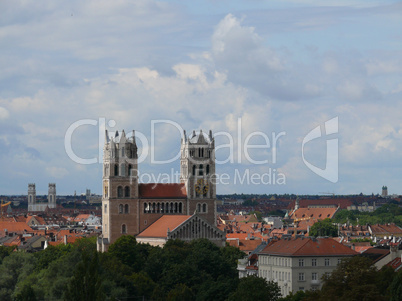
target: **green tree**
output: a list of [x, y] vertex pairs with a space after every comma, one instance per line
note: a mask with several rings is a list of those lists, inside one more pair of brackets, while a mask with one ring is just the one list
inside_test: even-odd
[[280, 291], [278, 284], [272, 281], [267, 281], [263, 278], [255, 276], [248, 276], [240, 279], [237, 289], [229, 296], [229, 301], [235, 301], [239, 300], [246, 301], [262, 300], [269, 301], [274, 301], [279, 300], [280, 296], [281, 296]]
[[68, 284], [68, 287], [65, 296], [64, 300], [89, 301], [100, 301], [105, 299], [105, 297], [102, 288], [102, 284], [101, 279], [98, 272], [99, 264], [97, 252], [95, 252], [91, 259], [88, 254], [83, 254], [83, 260], [78, 264], [73, 276]]
[[354, 300], [358, 301], [363, 300], [386, 300], [386, 297], [382, 295], [377, 286], [377, 277], [378, 273], [376, 269], [372, 264], [371, 260], [364, 257], [356, 256], [351, 258], [343, 260], [332, 273], [330, 276], [324, 276], [322, 290], [321, 288], [320, 300]]
[[20, 293], [18, 293], [14, 299], [14, 301], [37, 301], [37, 299], [34, 291], [31, 286], [24, 286]]
[[133, 269], [134, 272], [140, 272], [144, 267], [150, 252], [153, 247], [148, 244], [138, 244], [134, 236], [128, 235], [124, 235], [119, 238], [109, 247], [108, 252], [111, 256], [116, 258], [126, 265]]
[[34, 256], [30, 253], [20, 252], [15, 252], [4, 258], [4, 259], [0, 268], [0, 300], [5, 301], [12, 300], [12, 295], [18, 282], [28, 277], [33, 271], [35, 267], [36, 260]]
[[395, 276], [389, 288], [390, 296], [391, 296], [390, 301], [402, 301], [402, 270], [400, 270]]
[[169, 292], [167, 297], [167, 301], [190, 301], [194, 300], [194, 296], [195, 297], [191, 289], [184, 284], [180, 284], [182, 283], [178, 284]]
[[335, 237], [338, 235], [338, 231], [337, 226], [332, 224], [332, 220], [328, 218], [325, 218], [327, 219], [317, 221], [310, 229], [309, 234], [311, 236], [316, 236], [314, 237], [321, 236], [328, 236]]

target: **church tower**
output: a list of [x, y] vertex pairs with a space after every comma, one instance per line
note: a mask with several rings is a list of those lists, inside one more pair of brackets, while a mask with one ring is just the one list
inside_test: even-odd
[[102, 224], [103, 236], [98, 243], [98, 251], [106, 251], [109, 244], [113, 243], [120, 236], [125, 234], [136, 235], [139, 231], [137, 222], [138, 218], [138, 176], [137, 147], [133, 130], [131, 137], [127, 137], [124, 131], [120, 134], [116, 131], [115, 136], [110, 138], [106, 129], [105, 138], [103, 165], [103, 184], [102, 207]]
[[49, 183], [48, 194], [48, 207], [51, 208], [56, 208], [56, 184], [54, 183]]
[[199, 133], [194, 132], [188, 138], [185, 131], [181, 143], [181, 172], [180, 181], [185, 184], [187, 193], [187, 214], [193, 214], [196, 210], [199, 215], [207, 220], [211, 224], [216, 225], [216, 187], [215, 164], [215, 143], [211, 130], [208, 135], [204, 134], [201, 129]]
[[28, 186], [28, 211], [35, 211], [36, 199], [36, 188], [35, 184], [31, 183], [29, 183]]

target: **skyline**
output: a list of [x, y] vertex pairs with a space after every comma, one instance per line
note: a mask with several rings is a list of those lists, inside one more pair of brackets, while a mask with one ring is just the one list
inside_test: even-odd
[[[100, 164], [82, 165], [71, 160], [65, 151], [65, 136], [70, 126], [79, 120], [93, 120], [98, 124], [79, 127], [72, 136], [72, 150], [83, 159], [99, 156], [99, 122], [104, 119], [110, 133], [135, 130], [151, 140], [151, 121], [168, 120], [177, 124], [189, 134], [194, 130], [225, 132], [234, 138], [233, 158], [244, 158], [244, 149], [238, 154], [238, 132], [240, 119], [243, 146], [250, 133], [265, 133], [271, 146], [250, 151], [254, 160], [269, 160], [269, 164], [253, 164], [246, 160], [217, 164], [217, 173], [234, 175], [236, 170], [260, 175], [274, 169], [286, 177], [285, 185], [217, 185], [218, 194], [235, 193], [317, 194], [328, 191], [337, 194], [381, 193], [381, 186], [386, 185], [390, 194], [402, 194], [399, 182], [401, 171], [402, 124], [398, 114], [402, 108], [402, 34], [401, 3], [397, 1], [324, 1], [282, 1], [144, 1], [73, 1], [29, 3], [21, 1], [5, 1], [0, 4], [0, 69], [0, 182], [0, 194], [25, 194], [29, 183], [36, 183], [38, 194], [46, 193], [48, 183], [56, 183], [59, 195], [85, 192], [86, 187], [98, 195], [101, 191], [102, 168]], [[315, 128], [337, 117], [339, 130], [330, 137], [339, 140], [338, 178], [335, 184], [309, 170], [302, 157], [303, 139]], [[158, 124], [155, 133], [155, 148], [146, 149], [160, 159], [173, 157], [180, 149], [181, 134], [174, 126]], [[305, 159], [313, 165], [325, 168], [326, 140], [322, 137], [305, 144]], [[156, 175], [180, 170], [179, 159], [167, 164], [150, 164], [150, 155], [139, 166], [140, 172]], [[249, 140], [249, 144], [262, 144], [266, 142], [261, 135]], [[280, 137], [276, 148], [272, 147], [272, 134], [286, 133]], [[217, 160], [227, 157], [227, 150], [220, 148], [217, 152]], [[220, 146], [229, 142], [222, 136], [215, 139]]]

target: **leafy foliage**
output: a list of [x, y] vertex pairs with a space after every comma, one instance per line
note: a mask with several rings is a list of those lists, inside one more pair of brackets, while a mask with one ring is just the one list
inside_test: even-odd
[[280, 296], [280, 289], [277, 283], [272, 281], [267, 281], [263, 278], [258, 277], [254, 276], [249, 276], [241, 279], [237, 288], [230, 296], [228, 300], [233, 301], [239, 300], [246, 301], [262, 300], [269, 301], [274, 301], [279, 300]]
[[320, 220], [313, 225], [310, 230], [309, 234], [316, 237], [319, 236], [325, 236], [336, 237], [338, 234], [338, 230], [336, 225], [333, 225], [332, 220], [328, 218], [327, 218], [323, 220]]

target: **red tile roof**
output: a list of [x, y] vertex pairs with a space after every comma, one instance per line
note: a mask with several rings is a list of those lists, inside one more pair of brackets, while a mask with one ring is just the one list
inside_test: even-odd
[[263, 249], [262, 254], [278, 255], [291, 256], [346, 256], [357, 255], [358, 253], [347, 247], [341, 244], [330, 238], [318, 238], [314, 239], [308, 238], [297, 238], [293, 239], [283, 239], [269, 245]]
[[163, 199], [168, 198], [186, 198], [187, 196], [186, 191], [185, 184], [179, 183], [164, 184], [158, 183], [152, 183], [148, 184], [139, 184], [139, 194], [140, 198], [159, 198]]
[[139, 234], [138, 233], [137, 237], [153, 237], [166, 238], [167, 236], [167, 230], [173, 231], [176, 228], [192, 216], [190, 215], [164, 215], [161, 217], [147, 228]]
[[296, 219], [316, 219], [316, 220], [320, 219], [322, 220], [326, 218], [332, 218], [338, 209], [339, 208], [332, 207], [334, 208], [300, 208], [294, 212], [291, 216], [291, 218]]
[[[352, 200], [348, 199], [340, 198], [328, 198], [326, 199], [312, 199], [314, 200], [303, 199], [299, 200], [299, 207], [307, 207], [313, 205], [335, 205], [336, 207], [340, 206], [341, 209], [347, 209], [347, 207], [352, 205], [353, 204]], [[295, 200], [293, 200], [288, 207], [290, 208], [294, 208], [295, 206]]]
[[262, 242], [262, 240], [256, 239], [258, 240], [253, 240], [237, 239], [233, 239], [231, 240], [227, 240], [227, 241], [230, 246], [233, 246], [237, 247], [242, 251], [247, 252], [251, 252], [255, 250]]
[[4, 236], [5, 232], [4, 230], [7, 229], [7, 230], [10, 234], [11, 232], [22, 233], [25, 231], [23, 230], [31, 231], [32, 229], [24, 222], [4, 222], [0, 221], [0, 236]]
[[389, 266], [393, 268], [393, 269], [397, 271], [398, 270], [401, 268], [402, 268], [402, 264], [401, 257], [399, 256], [397, 257], [388, 263], [387, 266]]

